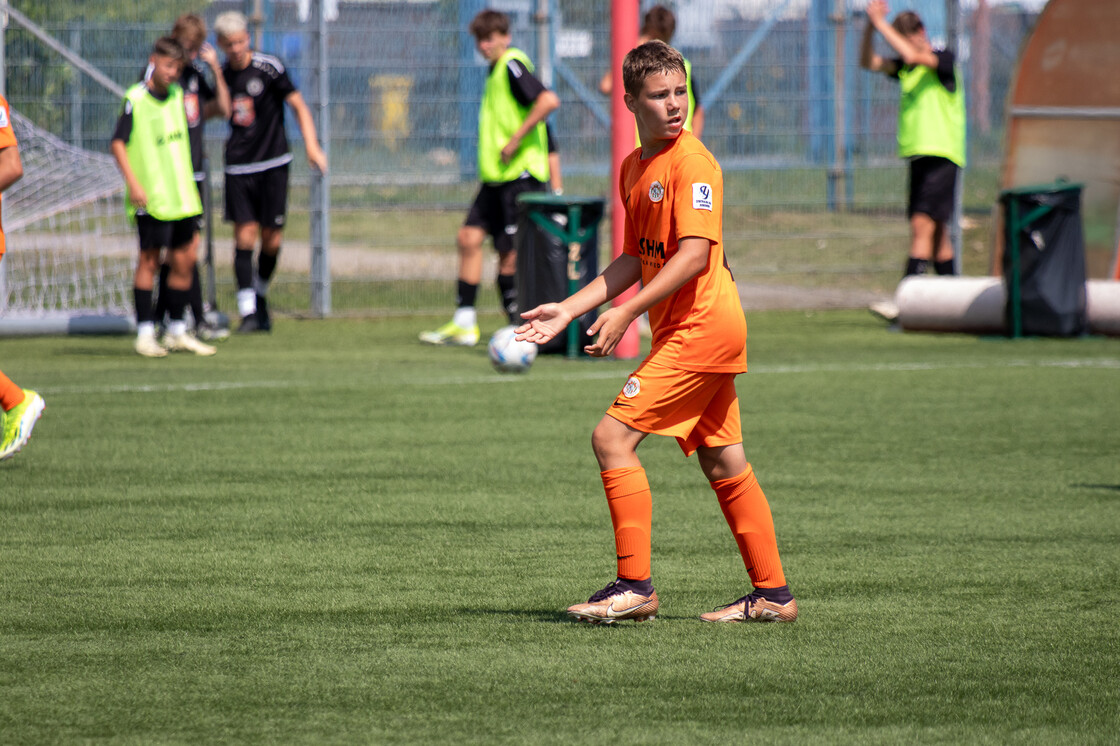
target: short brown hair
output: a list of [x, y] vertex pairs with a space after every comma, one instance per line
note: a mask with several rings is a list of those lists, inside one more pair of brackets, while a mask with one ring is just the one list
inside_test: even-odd
[[917, 33], [924, 29], [924, 24], [918, 14], [913, 11], [908, 10], [900, 13], [896, 16], [892, 23], [892, 27], [902, 35], [907, 36]]
[[645, 14], [641, 30], [641, 34], [653, 39], [661, 40], [666, 43], [670, 43], [675, 32], [676, 18], [672, 11], [662, 5], [656, 5]]
[[178, 40], [170, 36], [165, 36], [158, 39], [153, 45], [151, 54], [157, 56], [168, 57], [180, 61], [185, 61], [187, 56], [183, 47]]
[[626, 93], [632, 96], [638, 96], [646, 79], [655, 74], [675, 72], [686, 73], [683, 57], [679, 52], [660, 40], [652, 40], [633, 49], [626, 56], [623, 63], [623, 82]]
[[200, 46], [205, 39], [207, 34], [206, 23], [198, 14], [188, 13], [180, 16], [176, 21], [170, 35], [179, 41], [185, 46]]
[[469, 31], [477, 41], [483, 41], [489, 38], [493, 33], [508, 34], [510, 26], [509, 17], [504, 13], [489, 8], [478, 13], [469, 24]]

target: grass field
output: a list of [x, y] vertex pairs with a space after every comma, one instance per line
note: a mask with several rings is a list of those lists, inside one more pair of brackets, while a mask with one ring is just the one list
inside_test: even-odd
[[614, 568], [609, 520], [589, 442], [590, 431], [633, 364], [542, 357], [525, 376], [498, 376], [482, 350], [422, 348], [414, 337], [431, 319], [280, 321], [273, 335], [224, 342], [216, 358], [139, 359], [126, 338], [0, 339], [0, 369], [47, 398], [48, 408], [29, 446], [0, 470], [0, 743], [411, 743], [1116, 743], [1120, 725], [1120, 428], [1120, 342], [1095, 339], [1000, 341], [957, 335], [890, 334], [864, 312], [750, 314], [750, 372], [739, 379], [748, 455], [772, 504], [785, 566], [802, 615], [792, 626], [705, 625], [695, 616], [745, 593], [747, 579], [713, 494], [671, 441], [650, 439], [642, 450], [654, 493], [654, 576], [663, 605], [656, 622], [607, 628], [569, 623], [562, 610], [611, 580]]

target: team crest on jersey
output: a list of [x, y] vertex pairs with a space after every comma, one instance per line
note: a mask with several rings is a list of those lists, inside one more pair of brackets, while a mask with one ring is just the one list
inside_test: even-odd
[[263, 90], [263, 82], [257, 78], [253, 78], [248, 81], [246, 88], [250, 95], [255, 97], [260, 95]]
[[232, 104], [232, 123], [237, 126], [246, 127], [251, 126], [255, 120], [255, 113], [253, 104], [253, 100], [249, 97], [239, 95], [234, 98]]
[[649, 191], [649, 197], [650, 201], [656, 203], [661, 201], [664, 196], [664, 188], [659, 181], [654, 181], [651, 185]]
[[189, 93], [184, 96], [184, 106], [186, 113], [188, 124], [193, 127], [198, 125], [201, 121], [201, 112], [199, 104], [199, 96], [195, 93]]
[[627, 398], [632, 398], [636, 396], [640, 393], [641, 387], [640, 381], [636, 376], [632, 375], [628, 379], [622, 390], [622, 394]]

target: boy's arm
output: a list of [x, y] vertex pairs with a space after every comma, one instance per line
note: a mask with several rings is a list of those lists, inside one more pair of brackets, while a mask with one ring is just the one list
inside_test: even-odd
[[22, 160], [19, 151], [18, 146], [13, 144], [0, 150], [0, 192], [5, 191], [20, 179], [23, 174]]
[[210, 66], [214, 74], [215, 84], [215, 98], [207, 103], [203, 111], [203, 120], [217, 117], [228, 119], [231, 113], [231, 98], [228, 86], [225, 82], [217, 52], [209, 43], [204, 43], [199, 52], [199, 57]]
[[[599, 357], [610, 355], [620, 341], [632, 322], [655, 305], [675, 292], [707, 267], [711, 243], [707, 238], [687, 237], [679, 241], [677, 252], [639, 292], [625, 302], [602, 313], [588, 331], [589, 335], [599, 334], [594, 342], [584, 348], [589, 355]], [[632, 256], [637, 272], [640, 278], [640, 260]]]
[[507, 164], [517, 152], [524, 137], [538, 124], [543, 121], [560, 106], [560, 101], [557, 95], [552, 91], [545, 89], [538, 95], [525, 119], [501, 152], [502, 162]]
[[128, 159], [125, 141], [115, 138], [111, 143], [111, 151], [124, 178], [128, 187], [130, 203], [139, 208], [146, 208], [147, 200], [146, 194], [134, 173]]
[[[937, 55], [931, 50], [921, 51], [899, 32], [886, 20], [887, 4], [884, 0], [872, 0], [867, 7], [867, 13], [869, 25], [879, 32], [887, 42], [899, 55], [904, 65], [923, 65], [936, 70], [938, 63]], [[886, 69], [890, 66], [888, 61], [880, 59], [879, 70], [891, 74], [898, 71], [893, 69]], [[870, 29], [865, 29], [865, 40], [870, 36]], [[861, 48], [861, 65], [863, 56]], [[872, 53], [872, 57], [878, 56]]]
[[285, 101], [292, 109], [296, 116], [299, 127], [305, 143], [305, 147], [309, 164], [317, 169], [322, 173], [327, 173], [327, 158], [319, 143], [313, 118], [299, 91], [294, 91], [286, 96]]
[[[517, 328], [518, 339], [523, 339], [539, 344], [547, 342], [565, 330], [571, 321], [611, 300], [639, 280], [641, 276], [641, 261], [633, 255], [623, 254], [613, 260], [603, 272], [578, 291], [561, 302], [543, 304], [520, 315], [527, 321]], [[585, 348], [589, 353], [593, 345]]]
[[893, 72], [885, 69], [887, 62], [888, 61], [873, 51], [873, 45], [874, 25], [869, 11], [862, 36], [860, 50], [860, 66], [864, 69], [873, 72], [886, 72], [889, 74]]

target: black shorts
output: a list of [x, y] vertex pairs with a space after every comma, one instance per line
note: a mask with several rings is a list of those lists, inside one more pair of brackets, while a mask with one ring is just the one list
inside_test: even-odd
[[146, 214], [137, 213], [136, 220], [139, 236], [139, 249], [144, 250], [179, 249], [190, 244], [198, 230], [198, 215], [172, 221], [163, 221]]
[[288, 187], [289, 166], [285, 164], [259, 172], [246, 174], [225, 174], [225, 220], [238, 224], [249, 223], [257, 223], [266, 228], [282, 228], [285, 222]]
[[500, 253], [507, 253], [513, 249], [513, 238], [517, 229], [518, 215], [517, 198], [521, 193], [546, 191], [546, 184], [531, 177], [525, 177], [515, 181], [498, 184], [483, 184], [480, 189], [463, 225], [482, 228], [493, 238], [494, 248]]
[[953, 214], [955, 199], [955, 190], [959, 168], [955, 163], [945, 158], [936, 156], [924, 156], [911, 159], [909, 173], [909, 191], [907, 216], [911, 217], [918, 212], [927, 215], [935, 221], [941, 223], [949, 222]]

